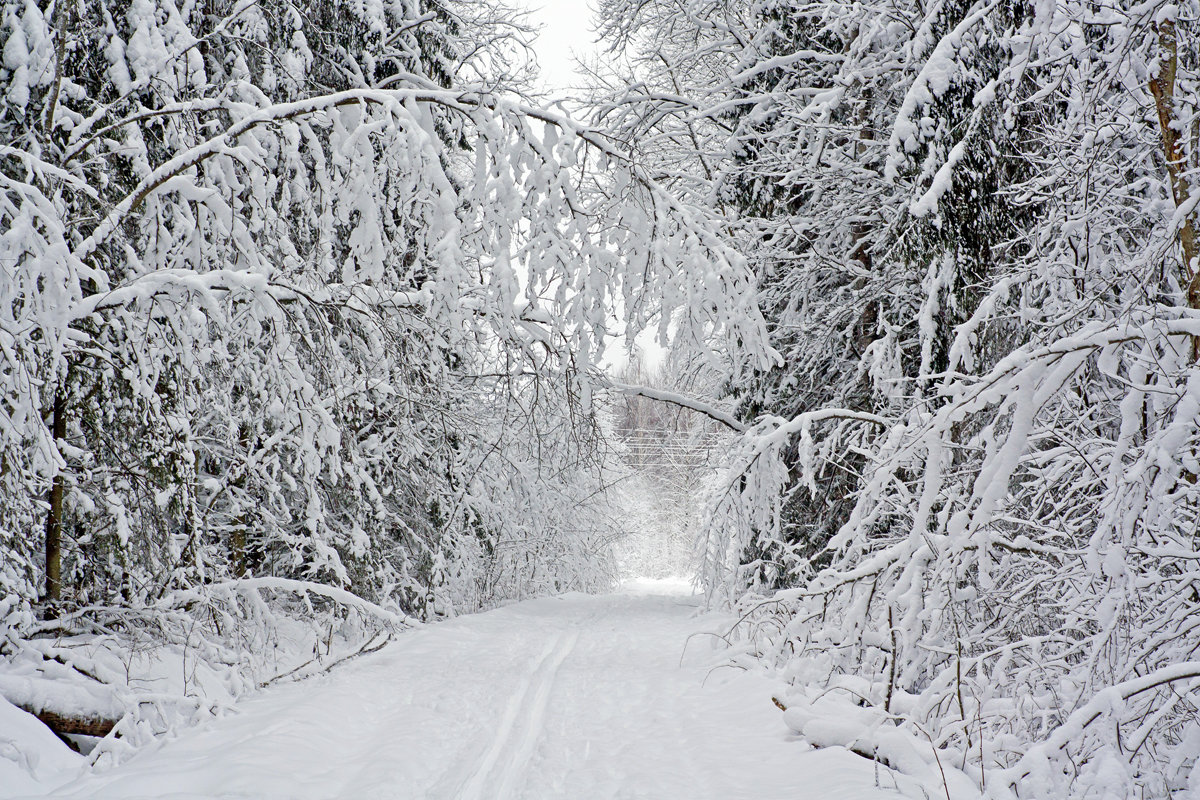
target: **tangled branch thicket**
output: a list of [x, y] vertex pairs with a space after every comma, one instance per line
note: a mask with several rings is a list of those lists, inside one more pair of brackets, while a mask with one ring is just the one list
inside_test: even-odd
[[[173, 614], [194, 615], [215, 655], [252, 597], [230, 601], [220, 588], [271, 578], [273, 609], [306, 609], [299, 599], [336, 587], [343, 614], [356, 596], [398, 615], [431, 620], [538, 593], [608, 587], [616, 576], [611, 542], [626, 530], [605, 489], [615, 478], [593, 397], [612, 321], [621, 312], [632, 336], [659, 316], [744, 342], [763, 338], [761, 317], [727, 314], [753, 287], [745, 262], [713, 229], [710, 210], [674, 198], [602, 134], [521, 99], [529, 32], [515, 13], [483, 0], [391, 0], [385, 3], [143, 0], [90, 3], [5, 1], [0, 8], [0, 580], [4, 657], [19, 658], [42, 636], [158, 633], [166, 646], [179, 645]], [[187, 593], [186, 613], [163, 602]]]
[[[1199, 791], [1200, 477], [1200, 6], [1194, 1], [1004, 3], [997, 0], [603, 0], [601, 32], [617, 57], [593, 73], [591, 126], [522, 101], [526, 32], [516, 16], [485, 0], [286, 3], [273, 0], [4, 3], [0, 16], [0, 460], [0, 648], [25, 658], [51, 623], [113, 636], [117, 619], [182, 621], [197, 608], [214, 649], [266, 591], [279, 609], [322, 595], [322, 618], [349, 619], [364, 599], [388, 614], [435, 618], [535, 592], [603, 587], [613, 576], [612, 540], [625, 530], [608, 491], [616, 478], [595, 397], [602, 385], [700, 411], [742, 436], [728, 475], [709, 497], [702, 577], [711, 598], [739, 607], [748, 650], [794, 683], [785, 718], [815, 744], [843, 744], [909, 773], [929, 772], [951, 790], [1001, 797], [1169, 796]], [[722, 398], [687, 398], [647, 387], [613, 386], [600, 374], [608, 342], [653, 328]], [[349, 625], [364, 647], [375, 629]]]
[[612, 73], [598, 113], [679, 176], [675, 189], [723, 210], [757, 273], [771, 340], [785, 363], [728, 387], [750, 429], [727, 481], [713, 492], [704, 577], [711, 596], [738, 606], [750, 650], [795, 684], [787, 719], [816, 744], [838, 744], [931, 774], [951, 788], [998, 797], [1165, 797], [1197, 790], [1200, 595], [1196, 583], [1200, 458], [1200, 264], [1195, 237], [1200, 131], [1196, 3], [1153, 0], [1147, 3], [847, 2], [612, 2], [605, 3], [605, 33], [632, 66]]

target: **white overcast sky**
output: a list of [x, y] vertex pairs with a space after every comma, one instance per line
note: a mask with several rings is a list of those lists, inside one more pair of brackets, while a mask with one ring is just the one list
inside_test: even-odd
[[587, 0], [519, 0], [531, 13], [529, 20], [533, 25], [542, 27], [534, 45], [545, 86], [552, 91], [567, 88], [579, 83], [572, 56], [577, 55], [585, 58], [595, 51], [592, 16], [593, 12]]

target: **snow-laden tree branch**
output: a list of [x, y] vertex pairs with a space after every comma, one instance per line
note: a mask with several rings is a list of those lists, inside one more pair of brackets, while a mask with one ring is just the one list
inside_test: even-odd
[[743, 433], [747, 430], [747, 426], [737, 420], [729, 414], [708, 403], [676, 393], [647, 386], [626, 384], [615, 381], [611, 383], [611, 388], [618, 392], [630, 395], [643, 397], [660, 402], [666, 403], [700, 413], [736, 432]]
[[604, 3], [604, 33], [629, 59], [598, 103], [597, 116], [645, 149], [677, 191], [721, 209], [760, 281], [760, 304], [782, 364], [724, 383], [746, 432], [726, 476], [709, 497], [704, 563], [711, 597], [738, 606], [749, 647], [795, 686], [786, 704], [798, 730], [814, 743], [843, 745], [945, 776], [947, 790], [999, 797], [1170, 794], [1195, 784], [1196, 700], [1188, 668], [1198, 646], [1195, 536], [1200, 445], [1192, 234], [1197, 180], [1197, 8], [1163, 0], [1131, 6], [1062, 2], [1034, 7], [995, 2], [899, 3], [882, 10], [851, 3], [612, 2]]
[[438, 618], [536, 592], [602, 588], [614, 578], [613, 542], [625, 529], [605, 489], [615, 480], [593, 395], [605, 349], [615, 337], [670, 323], [684, 335], [738, 349], [748, 368], [774, 358], [754, 302], [755, 278], [713, 209], [676, 195], [607, 132], [517, 99], [527, 41], [519, 18], [476, 0], [401, 0], [380, 4], [235, 0], [177, 8], [167, 1], [42, 7], [13, 0], [0, 9], [0, 472], [0, 586], [20, 602], [4, 606], [0, 637], [19, 649], [35, 615], [60, 618], [65, 629], [133, 608], [133, 627], [176, 612], [183, 597], [218, 620], [204, 635], [216, 643], [231, 611], [261, 602], [291, 608], [290, 588], [353, 615]]

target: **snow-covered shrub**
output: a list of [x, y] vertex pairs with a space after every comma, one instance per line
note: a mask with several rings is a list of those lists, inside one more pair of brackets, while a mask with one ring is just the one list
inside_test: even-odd
[[[948, 761], [984, 785], [1015, 786], [1020, 796], [1066, 796], [1121, 777], [1124, 796], [1142, 787], [1156, 796], [1187, 784], [1195, 753], [1200, 627], [1188, 621], [1197, 616], [1195, 538], [1200, 491], [1195, 479], [1200, 441], [1200, 381], [1190, 359], [1190, 337], [1200, 332], [1200, 317], [1164, 314], [1115, 325], [1093, 324], [1044, 346], [1019, 349], [978, 379], [956, 381], [944, 388], [943, 405], [912, 410], [876, 448], [851, 518], [827, 546], [828, 565], [800, 587], [741, 601], [762, 655], [798, 685], [837, 686], [886, 713], [916, 738], [930, 737]], [[781, 471], [760, 463], [780, 460], [779, 439], [752, 455], [760, 508], [783, 491]], [[1082, 400], [1090, 393], [1121, 397], [1118, 404], [1099, 406]], [[761, 625], [763, 614], [781, 624]], [[804, 466], [818, 474], [819, 461]]]

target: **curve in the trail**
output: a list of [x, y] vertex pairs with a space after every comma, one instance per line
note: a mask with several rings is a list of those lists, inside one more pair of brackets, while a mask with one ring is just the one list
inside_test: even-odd
[[[547, 646], [522, 677], [520, 684], [507, 703], [501, 722], [484, 756], [470, 773], [457, 796], [463, 800], [506, 800], [511, 797], [529, 763], [543, 728], [545, 712], [557, 672], [577, 642], [579, 633], [575, 631], [564, 634]], [[528, 699], [532, 687], [533, 697]]]

